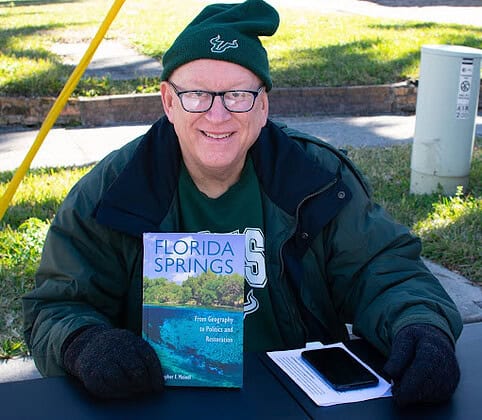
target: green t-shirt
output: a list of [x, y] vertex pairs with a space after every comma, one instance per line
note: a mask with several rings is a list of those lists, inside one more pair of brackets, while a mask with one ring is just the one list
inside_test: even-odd
[[198, 190], [184, 165], [182, 165], [179, 182], [179, 193], [181, 229], [186, 232], [237, 233], [244, 233], [246, 237], [245, 296], [244, 313], [244, 351], [264, 351], [280, 349], [284, 347], [272, 309], [265, 266], [264, 250], [263, 213], [259, 186], [252, 162], [248, 157], [239, 181], [221, 196], [215, 199], [210, 198]]

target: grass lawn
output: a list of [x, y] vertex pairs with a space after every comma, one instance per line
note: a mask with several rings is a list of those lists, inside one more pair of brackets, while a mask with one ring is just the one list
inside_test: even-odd
[[[281, 24], [275, 36], [263, 39], [270, 58], [274, 87], [363, 85], [392, 83], [418, 77], [420, 49], [423, 44], [454, 44], [482, 48], [482, 28], [458, 25], [399, 21], [355, 16], [327, 15], [292, 9], [280, 9]], [[0, 1], [0, 95], [57, 96], [74, 67], [61, 64], [60, 58], [52, 53], [51, 45], [57, 42], [90, 42], [113, 2], [95, 0], [49, 1]], [[119, 40], [134, 47], [141, 52], [159, 60], [177, 35], [209, 0], [164, 0], [161, 6], [158, 0], [125, 1], [106, 38]], [[157, 91], [159, 78], [142, 78], [130, 81], [115, 81], [108, 79], [82, 78], [73, 95], [80, 96]]]

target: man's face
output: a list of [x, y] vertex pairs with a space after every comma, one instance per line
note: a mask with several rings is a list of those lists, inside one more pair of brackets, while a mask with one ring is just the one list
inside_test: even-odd
[[[178, 136], [184, 161], [191, 175], [201, 176], [207, 179], [211, 177], [231, 179], [238, 177], [243, 167], [247, 152], [258, 137], [261, 129], [266, 123], [268, 112], [268, 97], [263, 89], [258, 96], [251, 111], [243, 113], [231, 113], [223, 106], [221, 97], [217, 96], [210, 110], [202, 113], [190, 113], [184, 110], [172, 86], [166, 82], [161, 82], [161, 93], [165, 112], [169, 120], [173, 125]], [[186, 64], [176, 69], [169, 79], [180, 91], [191, 90], [219, 91], [234, 90], [246, 90], [257, 91], [262, 85], [260, 79], [248, 69], [236, 64], [218, 60], [200, 59]]]

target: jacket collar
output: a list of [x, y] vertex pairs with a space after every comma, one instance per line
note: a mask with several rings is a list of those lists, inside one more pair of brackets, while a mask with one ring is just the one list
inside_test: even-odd
[[303, 213], [298, 215], [304, 224], [301, 228], [313, 233], [318, 230], [331, 220], [352, 196], [341, 180], [341, 175], [333, 173], [327, 170], [311, 155], [304, 150], [305, 142], [295, 141], [274, 123], [268, 122], [251, 150], [254, 164], [261, 184], [265, 192], [273, 202], [291, 216], [297, 216], [297, 210], [300, 205], [307, 197], [320, 198], [320, 200], [307, 200], [303, 207]]
[[[159, 231], [162, 221], [168, 213], [175, 198], [180, 167], [180, 150], [178, 140], [173, 127], [165, 116], [151, 127], [139, 144], [132, 158], [102, 198], [95, 212], [94, 216], [99, 223], [131, 235], [140, 236], [144, 232]], [[349, 199], [349, 192], [335, 174], [325, 170], [313, 159], [309, 158], [298, 142], [294, 141], [272, 122], [268, 121], [267, 125], [263, 128], [258, 139], [250, 150], [257, 175], [264, 193], [279, 207], [288, 214], [295, 217], [299, 206], [307, 196], [322, 196], [323, 200], [311, 200], [306, 206], [306, 211], [298, 218], [302, 223], [300, 229], [316, 234], [338, 212]], [[343, 190], [345, 200], [338, 199]]]
[[160, 222], [167, 213], [177, 189], [177, 183], [180, 166], [180, 150], [174, 128], [164, 116], [154, 124], [144, 136], [129, 162], [104, 195], [96, 209], [94, 216], [99, 223], [119, 231], [135, 236], [140, 236], [143, 232], [158, 231]]

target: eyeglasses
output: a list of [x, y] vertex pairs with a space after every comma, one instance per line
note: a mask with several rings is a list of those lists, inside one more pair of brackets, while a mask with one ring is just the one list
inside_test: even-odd
[[168, 81], [179, 98], [182, 106], [185, 111], [192, 113], [202, 113], [210, 110], [216, 96], [220, 96], [225, 109], [234, 113], [241, 113], [248, 112], [253, 108], [255, 100], [265, 86], [261, 86], [257, 91], [245, 90], [232, 90], [215, 92], [211, 91], [193, 90], [180, 91], [178, 87], [170, 81]]

